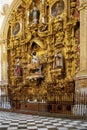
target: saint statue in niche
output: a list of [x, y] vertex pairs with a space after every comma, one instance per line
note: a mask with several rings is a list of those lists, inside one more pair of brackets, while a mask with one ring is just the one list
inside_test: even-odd
[[30, 16], [32, 20], [31, 24], [32, 22], [36, 24], [39, 22], [39, 18], [40, 12], [37, 7], [35, 2], [33, 2], [33, 8], [29, 13], [29, 18]]
[[31, 63], [30, 63], [28, 68], [29, 72], [30, 75], [30, 71], [36, 69], [38, 69], [40, 67], [40, 63], [39, 59], [36, 55], [36, 52], [34, 52], [31, 54], [32, 58]]
[[51, 14], [54, 18], [55, 17], [59, 15], [63, 12], [64, 8], [64, 1], [63, 0], [59, 0], [52, 6], [51, 10]]
[[62, 53], [59, 53], [54, 55], [53, 64], [53, 69], [55, 69], [59, 67], [63, 67], [63, 58]]
[[15, 75], [20, 76], [22, 76], [22, 72], [20, 63], [20, 59], [18, 58], [16, 62], [16, 65], [14, 71]]

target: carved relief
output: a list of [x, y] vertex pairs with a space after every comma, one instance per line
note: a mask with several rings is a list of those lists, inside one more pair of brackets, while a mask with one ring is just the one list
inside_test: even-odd
[[[21, 27], [18, 27], [17, 33], [14, 28], [13, 31], [14, 35], [11, 36], [11, 33], [9, 33], [9, 40], [7, 45], [8, 51], [8, 63], [10, 67], [8, 68], [9, 74], [9, 85], [10, 83], [13, 87], [14, 91], [14, 97], [16, 97], [15, 94], [17, 94], [17, 98], [21, 100], [23, 100], [23, 99], [27, 101], [27, 99], [31, 100], [35, 100], [36, 99], [40, 101], [43, 99], [47, 101], [51, 101], [50, 97], [51, 97], [52, 93], [54, 92], [56, 96], [55, 101], [59, 101], [60, 100], [60, 96], [58, 95], [67, 95], [70, 93], [74, 93], [73, 87], [74, 89], [73, 80], [71, 84], [72, 74], [74, 75], [76, 70], [77, 69], [73, 67], [76, 62], [75, 41], [76, 37], [74, 37], [76, 24], [76, 19], [71, 19], [71, 15], [67, 20], [68, 11], [67, 13], [64, 9], [66, 5], [65, 3], [69, 3], [64, 0], [60, 1], [61, 0], [55, 1], [41, 1], [39, 0], [35, 1], [34, 5], [33, 6], [33, 1], [26, 0], [24, 6], [24, 10], [18, 13], [14, 11], [11, 17], [10, 23], [9, 23], [11, 27], [17, 23], [16, 19], [22, 20], [22, 28], [21, 35], [16, 35]], [[27, 91], [27, 95], [25, 93], [22, 98], [21, 96], [20, 98], [20, 92], [18, 91], [24, 92], [22, 91]], [[15, 67], [15, 61], [19, 56], [21, 57], [20, 62], [21, 62], [19, 65], [19, 58]], [[70, 2], [69, 7], [74, 6], [70, 0]], [[20, 73], [20, 65], [22, 69], [22, 76]], [[46, 18], [45, 21], [43, 22], [42, 18]], [[22, 8], [23, 4], [19, 7]], [[39, 95], [37, 97], [37, 91]], [[14, 86], [16, 86], [16, 90], [14, 89], [15, 87]], [[14, 71], [14, 67], [15, 69], [15, 74]], [[29, 15], [28, 17], [28, 13], [29, 11]], [[42, 7], [44, 8], [39, 8]], [[61, 14], [63, 13], [64, 15]]]
[[39, 31], [42, 32], [49, 30], [48, 29], [48, 25], [46, 24], [41, 24], [39, 28]]
[[59, 44], [63, 41], [64, 37], [64, 32], [62, 31], [56, 34], [56, 44], [55, 45]]

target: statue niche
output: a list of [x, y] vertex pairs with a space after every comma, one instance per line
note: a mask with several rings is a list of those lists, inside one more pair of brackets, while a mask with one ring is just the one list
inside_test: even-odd
[[53, 64], [53, 69], [59, 68], [63, 68], [63, 57], [62, 53], [58, 53], [54, 55]]
[[31, 10], [29, 12], [29, 21], [30, 25], [33, 24], [38, 24], [39, 22], [40, 11], [39, 10], [37, 7], [35, 2], [33, 2], [33, 6]]
[[30, 71], [38, 72], [36, 71], [38, 70], [40, 66], [40, 62], [38, 57], [36, 56], [36, 52], [34, 52], [31, 54], [32, 58], [31, 63], [29, 65], [28, 72], [29, 70], [29, 74], [30, 76]]
[[41, 65], [38, 55], [37, 57], [37, 52], [40, 51], [40, 47], [37, 43], [33, 42], [31, 46], [31, 50], [30, 48], [31, 52], [31, 55], [30, 53], [31, 58], [30, 61], [28, 65], [28, 77], [26, 78], [30, 79], [34, 79], [35, 77], [35, 79], [44, 77], [42, 75], [42, 63]]
[[53, 58], [53, 62], [52, 67], [50, 71], [52, 79], [53, 80], [55, 80], [58, 76], [61, 77], [61, 76], [64, 77], [65, 75], [65, 73], [64, 66], [65, 68], [64, 64], [64, 60], [63, 53], [61, 51], [56, 53], [55, 54]]

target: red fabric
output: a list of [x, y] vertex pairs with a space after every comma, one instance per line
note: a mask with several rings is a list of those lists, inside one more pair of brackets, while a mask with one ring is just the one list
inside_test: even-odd
[[19, 75], [20, 77], [20, 67], [21, 66], [17, 65], [15, 70], [18, 76]]

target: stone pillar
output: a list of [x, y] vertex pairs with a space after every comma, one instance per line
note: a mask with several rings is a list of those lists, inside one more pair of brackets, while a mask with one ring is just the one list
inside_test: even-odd
[[1, 51], [2, 49], [1, 54], [1, 61], [2, 65], [1, 63], [2, 67], [1, 65], [2, 71], [1, 76], [2, 80], [1, 78], [2, 82], [2, 85], [7, 85], [7, 80], [8, 82], [7, 75], [7, 55], [6, 44], [4, 40], [2, 40]]
[[[76, 103], [76, 105], [79, 105], [81, 107], [83, 105], [85, 106], [87, 103], [87, 98], [86, 100], [87, 92], [87, 0], [80, 0], [80, 5], [79, 9], [80, 13], [80, 69], [79, 71], [76, 75], [75, 87], [75, 91], [76, 99], [75, 97]], [[80, 97], [84, 96], [84, 100]], [[85, 109], [84, 111], [85, 113], [82, 114], [87, 114], [87, 112], [85, 112]], [[77, 113], [80, 114], [82, 113]]]
[[77, 74], [76, 77], [81, 77], [79, 78], [83, 77], [87, 77], [87, 21], [86, 23], [87, 19], [87, 2], [84, 2], [84, 0], [82, 4], [82, 1], [83, 0], [81, 0], [80, 7], [79, 6], [80, 16], [80, 70]]

